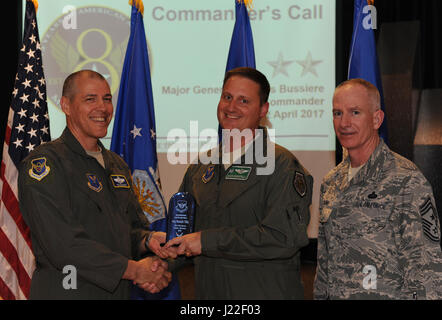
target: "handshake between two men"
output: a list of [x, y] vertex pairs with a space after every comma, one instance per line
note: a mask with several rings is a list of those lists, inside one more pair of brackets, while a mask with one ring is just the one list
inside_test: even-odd
[[149, 241], [148, 247], [156, 256], [142, 259], [138, 261], [129, 260], [128, 266], [122, 278], [131, 280], [142, 289], [151, 293], [157, 293], [168, 286], [172, 278], [171, 272], [168, 271], [168, 263], [164, 259], [170, 258], [174, 259], [181, 255], [189, 257], [201, 254], [201, 232], [192, 233], [172, 239], [166, 243], [166, 233], [162, 232], [154, 232]]

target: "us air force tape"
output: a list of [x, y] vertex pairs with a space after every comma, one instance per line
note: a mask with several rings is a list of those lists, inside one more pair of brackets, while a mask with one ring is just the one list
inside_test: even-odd
[[297, 171], [295, 171], [295, 175], [293, 183], [295, 189], [300, 196], [303, 197], [306, 195], [307, 189], [307, 185], [305, 179], [304, 174], [301, 173]]

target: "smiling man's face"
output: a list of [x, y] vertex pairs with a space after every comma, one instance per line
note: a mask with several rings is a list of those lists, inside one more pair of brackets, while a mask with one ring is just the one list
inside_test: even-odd
[[378, 130], [383, 120], [382, 111], [378, 109], [373, 99], [368, 93], [366, 88], [358, 84], [346, 85], [336, 90], [333, 99], [333, 121], [335, 132], [342, 146], [350, 151], [366, 150], [366, 146], [378, 137]]
[[97, 78], [92, 78], [81, 75], [75, 81], [75, 87], [73, 97], [62, 97], [61, 106], [67, 117], [67, 126], [78, 140], [83, 147], [90, 145], [95, 145], [98, 139], [106, 136], [108, 127], [113, 115], [113, 110], [112, 97], [108, 83], [104, 80]]
[[269, 105], [268, 103], [261, 104], [260, 95], [260, 88], [259, 84], [252, 80], [241, 76], [233, 76], [228, 79], [224, 86], [218, 106], [217, 113], [218, 121], [223, 129], [238, 129], [241, 131], [245, 129], [257, 129], [262, 118], [267, 114]]

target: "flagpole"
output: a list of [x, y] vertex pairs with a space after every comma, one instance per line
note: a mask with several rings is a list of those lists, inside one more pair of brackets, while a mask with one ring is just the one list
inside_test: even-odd
[[[141, 207], [150, 224], [148, 229], [158, 231], [166, 231], [166, 221], [167, 211], [159, 183], [155, 117], [150, 68], [143, 18], [144, 6], [142, 0], [131, 0], [131, 27], [123, 67], [111, 143], [111, 150], [120, 155], [128, 165], [132, 173], [133, 189], [139, 201]], [[168, 287], [157, 294], [149, 294], [134, 286], [132, 292], [132, 298], [153, 300], [168, 299], [180, 299], [180, 292], [177, 278], [174, 274], [174, 278]]]

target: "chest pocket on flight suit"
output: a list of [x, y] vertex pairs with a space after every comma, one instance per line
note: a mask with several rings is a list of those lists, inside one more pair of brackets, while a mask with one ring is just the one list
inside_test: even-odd
[[[130, 197], [134, 196], [134, 200], [138, 201], [145, 198], [145, 194], [148, 190], [143, 189], [142, 185], [137, 185], [135, 181], [133, 191], [135, 195], [132, 195], [132, 190], [130, 187], [128, 179], [125, 175], [119, 174], [113, 174], [108, 177], [109, 181], [109, 187], [112, 193], [112, 199], [108, 200], [110, 205], [114, 208], [116, 212], [120, 212], [124, 215], [124, 219], [128, 219], [129, 210], [130, 210], [129, 206], [131, 205]], [[114, 183], [113, 178], [115, 179], [115, 176], [122, 179], [126, 180], [120, 185]], [[148, 202], [152, 200], [148, 198], [144, 200]], [[140, 204], [143, 208], [143, 204], [141, 201]]]

